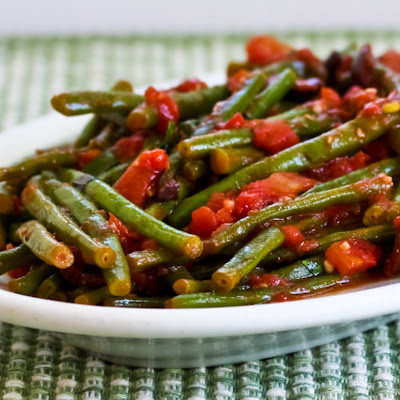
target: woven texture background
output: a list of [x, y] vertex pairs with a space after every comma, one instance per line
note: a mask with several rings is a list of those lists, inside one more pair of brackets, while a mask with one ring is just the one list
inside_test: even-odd
[[[213, 399], [217, 400], [296, 399], [400, 399], [399, 369], [400, 365], [400, 321], [351, 338], [287, 356], [233, 366], [229, 365], [213, 368], [201, 368], [188, 370], [172, 369], [159, 370], [139, 368], [129, 368], [106, 363], [55, 339], [47, 333], [4, 324], [0, 326], [0, 399], [113, 400], [196, 400]], [[168, 79], [197, 76], [205, 72], [223, 70], [229, 59], [243, 60], [245, 36], [229, 36], [215, 37], [122, 37], [54, 38], [0, 38], [0, 131], [46, 113], [50, 111], [49, 99], [52, 93], [74, 89], [102, 89], [110, 87], [116, 79], [128, 79], [138, 86]], [[400, 48], [400, 33], [386, 32], [380, 33], [323, 33], [289, 33], [279, 35], [299, 47], [308, 46], [324, 56], [333, 48], [343, 48], [350, 42], [371, 42], [378, 53], [388, 47]]]

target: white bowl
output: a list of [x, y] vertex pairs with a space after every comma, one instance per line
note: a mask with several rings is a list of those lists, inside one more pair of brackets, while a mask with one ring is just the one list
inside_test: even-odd
[[[11, 293], [7, 290], [6, 277], [0, 279], [0, 321], [50, 331], [60, 338], [86, 350], [100, 354], [104, 359], [131, 365], [163, 368], [168, 367], [187, 367], [206, 366], [247, 361], [280, 355], [337, 340], [391, 321], [400, 317], [400, 282], [396, 279], [377, 287], [370, 287], [362, 290], [292, 302], [230, 308], [198, 309], [134, 309], [88, 306], [44, 300]], [[38, 148], [46, 148], [74, 140], [88, 117], [67, 118], [54, 113], [0, 134], [0, 158], [2, 165], [9, 165], [31, 154]]]

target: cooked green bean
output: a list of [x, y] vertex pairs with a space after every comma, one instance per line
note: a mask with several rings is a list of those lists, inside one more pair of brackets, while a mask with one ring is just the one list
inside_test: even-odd
[[235, 287], [242, 277], [250, 273], [265, 256], [283, 244], [285, 237], [279, 228], [267, 228], [259, 234], [235, 254], [234, 257], [213, 273], [212, 280], [218, 289], [226, 293]]
[[28, 211], [39, 221], [51, 231], [56, 233], [59, 238], [67, 243], [77, 246], [81, 251], [85, 261], [91, 264], [95, 264], [102, 268], [108, 268], [112, 266], [115, 260], [115, 252], [111, 248], [99, 243], [83, 232], [67, 215], [57, 208], [55, 204], [51, 202], [49, 198], [45, 196], [38, 186], [37, 180], [30, 180], [26, 186], [21, 197], [22, 202]]
[[256, 96], [246, 111], [246, 115], [248, 119], [255, 119], [264, 117], [267, 111], [269, 111], [271, 107], [279, 102], [289, 91], [294, 86], [296, 79], [296, 74], [293, 70], [288, 68], [283, 71], [278, 75], [274, 79], [263, 91]]
[[61, 287], [62, 283], [62, 280], [60, 275], [59, 272], [55, 272], [47, 278], [41, 283], [36, 291], [35, 296], [41, 298], [47, 299], [54, 295]]
[[111, 294], [118, 296], [122, 296], [130, 293], [132, 286], [129, 268], [126, 258], [118, 238], [110, 229], [104, 216], [100, 214], [98, 208], [90, 201], [81, 194], [78, 190], [67, 184], [63, 184], [55, 179], [51, 179], [41, 183], [46, 191], [56, 203], [70, 210], [73, 216], [87, 233], [101, 243], [113, 249], [116, 255], [115, 261], [111, 267], [103, 270], [103, 274]]
[[0, 252], [0, 276], [8, 272], [18, 268], [24, 265], [35, 263], [39, 260], [31, 253], [31, 252], [26, 245], [22, 244], [14, 248]]
[[104, 300], [103, 305], [106, 306], [116, 307], [139, 308], [164, 308], [164, 303], [165, 299], [156, 297], [142, 297], [131, 294], [124, 297], [108, 297]]
[[209, 292], [213, 291], [213, 282], [210, 280], [203, 280], [187, 279], [181, 278], [176, 281], [173, 285], [173, 290], [179, 295], [192, 293]]
[[25, 275], [17, 279], [11, 280], [8, 285], [10, 291], [21, 294], [26, 295], [33, 295], [36, 291], [42, 282], [55, 272], [55, 268], [45, 264], [36, 266], [32, 266], [29, 272]]
[[75, 296], [74, 303], [80, 304], [93, 305], [95, 305], [102, 304], [105, 299], [110, 296], [110, 293], [108, 287], [103, 287], [95, 290], [89, 291], [88, 291], [76, 297]]
[[18, 232], [22, 242], [29, 248], [34, 255], [44, 262], [61, 269], [67, 268], [73, 264], [74, 260], [73, 254], [67, 246], [59, 242], [48, 232], [46, 228], [37, 221], [33, 220], [26, 222], [19, 227]]
[[223, 174], [227, 175], [232, 173], [263, 158], [265, 155], [263, 152], [257, 149], [252, 146], [241, 146], [243, 147], [231, 148], [227, 148], [215, 149], [210, 152], [210, 165], [213, 172], [218, 175]]
[[59, 175], [60, 179], [70, 182], [81, 187], [87, 195], [102, 207], [113, 213], [115, 216], [137, 232], [147, 237], [152, 238], [171, 250], [183, 255], [193, 258], [198, 257], [202, 251], [202, 243], [199, 237], [176, 229], [156, 219], [135, 205], [130, 202], [109, 186], [103, 182], [79, 171], [71, 170], [60, 170]]
[[10, 214], [13, 210], [14, 206], [13, 205], [12, 194], [8, 191], [6, 187], [2, 186], [0, 186], [0, 214]]

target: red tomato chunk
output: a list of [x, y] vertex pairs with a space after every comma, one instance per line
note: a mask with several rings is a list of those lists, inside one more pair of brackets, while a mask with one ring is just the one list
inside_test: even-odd
[[200, 89], [204, 89], [208, 87], [206, 83], [196, 78], [192, 78], [184, 81], [180, 84], [179, 85], [172, 89], [173, 90], [180, 92], [188, 92]]
[[247, 54], [249, 62], [259, 65], [265, 65], [284, 59], [288, 57], [292, 50], [291, 46], [284, 43], [272, 36], [264, 35], [266, 36], [254, 36], [247, 42], [246, 47]]
[[169, 161], [167, 153], [161, 149], [154, 149], [156, 150], [146, 151], [141, 154], [138, 159], [133, 162], [115, 184], [114, 187], [118, 192], [130, 201], [138, 206], [142, 207], [149, 196], [153, 194], [156, 183], [160, 173], [169, 168]]
[[154, 87], [150, 86], [145, 93], [145, 98], [147, 103], [153, 106], [157, 109], [158, 115], [157, 131], [165, 133], [167, 129], [169, 121], [177, 122], [179, 119], [179, 109], [177, 104], [171, 97], [168, 92], [164, 91], [157, 91]]
[[376, 266], [381, 256], [381, 250], [379, 247], [372, 243], [363, 239], [355, 238], [350, 238], [350, 239], [334, 243], [326, 250], [325, 255], [327, 260], [342, 276], [355, 274]]
[[117, 235], [124, 250], [126, 254], [127, 253], [137, 250], [137, 241], [141, 238], [139, 234], [125, 226], [120, 220], [111, 213], [109, 213], [109, 217], [108, 224], [109, 228]]
[[275, 202], [294, 198], [301, 193], [306, 191], [314, 186], [317, 182], [316, 180], [305, 177], [293, 172], [281, 172], [273, 174], [268, 178], [251, 183], [243, 187], [242, 191], [236, 199], [235, 212], [240, 218], [244, 217], [252, 210], [257, 210]]
[[288, 124], [288, 123], [282, 120], [273, 121], [261, 120], [254, 120], [247, 123], [247, 126], [254, 129], [254, 142], [256, 146], [265, 150], [272, 154], [274, 154], [301, 142], [298, 137]]
[[280, 228], [283, 233], [284, 233], [285, 237], [284, 245], [285, 247], [294, 248], [299, 245], [305, 241], [305, 238], [301, 231], [295, 226], [289, 225]]
[[92, 161], [100, 155], [101, 151], [98, 149], [90, 149], [85, 151], [84, 151], [79, 154], [77, 162], [77, 168], [82, 170], [83, 169]]
[[128, 162], [134, 158], [138, 155], [143, 146], [144, 140], [144, 132], [138, 132], [133, 135], [129, 137], [125, 137], [118, 140], [114, 146], [114, 151], [120, 163]]
[[253, 289], [264, 288], [280, 286], [289, 286], [289, 282], [287, 279], [280, 277], [277, 275], [270, 273], [266, 273], [268, 274], [258, 275], [250, 275], [250, 280], [251, 288]]

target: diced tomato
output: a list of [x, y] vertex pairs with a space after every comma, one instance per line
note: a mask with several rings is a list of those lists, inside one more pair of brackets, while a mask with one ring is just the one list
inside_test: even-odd
[[200, 89], [204, 89], [208, 87], [206, 83], [196, 78], [192, 78], [184, 81], [177, 86], [172, 89], [173, 90], [180, 92], [188, 92]]
[[135, 290], [139, 293], [143, 293], [149, 296], [156, 296], [163, 292], [165, 288], [165, 284], [162, 278], [159, 273], [159, 269], [155, 268], [151, 268], [153, 269], [146, 270], [142, 272], [136, 272], [132, 273], [132, 280], [135, 285]]
[[250, 62], [257, 65], [265, 65], [287, 58], [290, 54], [292, 50], [291, 46], [278, 40], [274, 36], [265, 35], [263, 36], [254, 36], [247, 42], [246, 47], [247, 54], [249, 63]]
[[243, 87], [244, 82], [248, 79], [250, 72], [245, 69], [241, 69], [227, 79], [228, 80], [227, 85], [230, 92], [235, 92], [239, 90]]
[[241, 113], [236, 113], [227, 121], [218, 123], [216, 126], [217, 131], [218, 130], [227, 129], [238, 129], [243, 127], [246, 123], [246, 122], [244, 118]]
[[169, 168], [169, 161], [167, 153], [161, 149], [155, 149], [150, 151], [146, 151], [141, 154], [138, 159], [133, 162], [115, 184], [114, 187], [118, 192], [133, 203], [140, 207], [143, 206], [148, 197], [153, 194], [154, 188], [161, 172]]
[[339, 94], [334, 90], [330, 88], [324, 87], [321, 90], [321, 99], [324, 103], [325, 107], [328, 109], [333, 109], [340, 108], [342, 105], [342, 100]]
[[223, 207], [219, 210], [218, 210], [216, 214], [218, 223], [220, 224], [224, 224], [231, 223], [235, 221], [234, 215], [233, 214], [235, 206], [235, 200], [226, 199], [225, 198]]
[[395, 218], [393, 222], [393, 223], [395, 227], [400, 229], [400, 216], [399, 216]]
[[278, 275], [268, 273], [258, 276], [260, 275], [255, 275], [251, 274], [250, 276], [250, 280], [251, 288], [253, 289], [264, 288], [280, 286], [289, 286], [290, 282], [286, 279], [278, 276]]
[[188, 229], [191, 233], [195, 234], [202, 238], [206, 238], [210, 237], [211, 233], [217, 229], [219, 225], [216, 214], [213, 210], [206, 206], [203, 206], [198, 209], [192, 212], [192, 219]]
[[289, 300], [289, 296], [286, 294], [281, 292], [279, 293], [274, 294], [271, 301], [274, 302], [285, 302]]
[[371, 161], [375, 162], [383, 160], [392, 156], [392, 151], [389, 145], [386, 141], [385, 138], [382, 137], [368, 144], [364, 147], [365, 152], [367, 153], [371, 160]]
[[311, 50], [307, 48], [303, 48], [303, 49], [296, 50], [295, 55], [296, 59], [302, 61], [307, 64], [310, 65], [321, 65], [323, 64], [322, 60], [315, 55]]
[[381, 256], [381, 249], [373, 243], [363, 239], [355, 238], [352, 238], [334, 243], [326, 250], [325, 255], [328, 262], [343, 276], [350, 275], [364, 271], [377, 265]]
[[331, 180], [347, 174], [351, 172], [367, 166], [371, 156], [361, 151], [350, 157], [343, 157], [337, 158], [328, 162], [321, 167], [312, 169], [308, 172], [308, 176], [323, 182]]
[[291, 128], [288, 123], [282, 120], [271, 121], [263, 120], [252, 120], [247, 125], [251, 128], [253, 128], [254, 134], [254, 142], [256, 146], [265, 150], [272, 154], [274, 154], [299, 143], [299, 139], [295, 132]]
[[347, 92], [343, 98], [346, 108], [354, 115], [360, 112], [365, 106], [367, 104], [377, 99], [377, 91], [375, 88], [371, 88], [363, 89], [359, 86], [352, 86]]
[[138, 250], [138, 240], [142, 239], [138, 233], [129, 228], [120, 220], [111, 213], [109, 213], [109, 217], [108, 224], [109, 228], [118, 236], [121, 244], [125, 252], [125, 253], [129, 253], [133, 251]]
[[360, 115], [367, 117], [373, 117], [378, 115], [382, 113], [382, 110], [381, 105], [376, 102], [370, 102], [369, 104], [368, 102], [360, 112]]
[[113, 147], [119, 162], [122, 163], [127, 162], [135, 158], [139, 153], [143, 146], [144, 140], [144, 132], [140, 131], [129, 137], [125, 137], [118, 140]]
[[400, 270], [400, 215], [394, 219], [393, 223], [395, 227], [395, 240], [392, 251], [391, 255], [386, 259], [384, 267], [384, 271], [387, 276], [393, 276], [399, 274]]
[[314, 239], [309, 239], [311, 240], [305, 240], [297, 245], [296, 248], [296, 252], [301, 255], [302, 254], [307, 253], [314, 250], [318, 248], [318, 241]]
[[225, 194], [221, 192], [216, 192], [214, 193], [213, 193], [210, 199], [207, 204], [207, 208], [208, 207], [215, 212], [216, 212], [223, 207], [224, 202], [225, 198]]
[[157, 130], [162, 133], [166, 132], [168, 125], [169, 121], [178, 122], [179, 118], [179, 109], [177, 104], [172, 98], [167, 91], [157, 91], [154, 87], [150, 86], [145, 93], [145, 98], [147, 103], [153, 106], [157, 109], [158, 115]]
[[83, 169], [92, 161], [100, 155], [101, 151], [98, 149], [89, 149], [80, 153], [77, 160], [77, 168], [82, 170]]
[[318, 182], [313, 179], [307, 178], [292, 172], [279, 172], [273, 174], [268, 178], [251, 183], [243, 187], [241, 192], [237, 198], [235, 203], [235, 214], [241, 218], [247, 215], [250, 211], [260, 209], [272, 203], [295, 197], [301, 193], [313, 187]]
[[287, 226], [283, 226], [279, 229], [284, 233], [285, 237], [284, 246], [290, 248], [294, 248], [299, 245], [306, 240], [305, 239], [305, 238], [301, 231], [295, 226], [291, 225], [285, 225]]
[[394, 71], [398, 73], [400, 73], [400, 52], [398, 52], [393, 50], [389, 50], [383, 54], [380, 58], [380, 61]]

